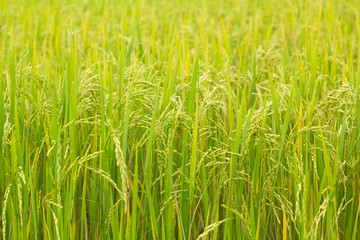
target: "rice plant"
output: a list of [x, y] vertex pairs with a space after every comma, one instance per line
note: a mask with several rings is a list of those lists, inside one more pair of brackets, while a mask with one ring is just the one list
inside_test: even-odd
[[0, 0], [0, 239], [323, 239], [360, 239], [360, 178], [360, 1], [308, 0], [198, 0], [99, 0]]

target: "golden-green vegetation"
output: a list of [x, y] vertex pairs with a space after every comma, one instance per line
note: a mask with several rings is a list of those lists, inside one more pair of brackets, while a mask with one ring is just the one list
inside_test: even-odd
[[339, 1], [331, 0], [199, 0], [137, 0], [133, 1], [103, 0], [0, 0], [0, 234], [2, 239], [349, 239], [359, 239], [360, 179], [360, 4], [358, 0]]

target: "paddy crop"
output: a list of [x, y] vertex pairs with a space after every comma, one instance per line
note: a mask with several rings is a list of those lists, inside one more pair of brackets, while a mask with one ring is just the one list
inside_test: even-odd
[[356, 0], [341, 1], [327, 0], [302, 1], [298, 0], [206, 0], [137, 0], [133, 1], [95, 0], [62, 1], [58, 0], [0, 0], [0, 239], [341, 239], [360, 239], [358, 219], [360, 211], [360, 2]]

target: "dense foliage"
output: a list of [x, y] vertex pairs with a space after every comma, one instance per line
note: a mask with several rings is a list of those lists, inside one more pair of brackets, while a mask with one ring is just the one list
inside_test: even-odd
[[339, 1], [329, 0], [198, 0], [136, 0], [132, 1], [104, 0], [0, 0], [0, 238], [9, 239], [285, 239], [359, 239], [360, 95], [360, 4], [358, 0]]

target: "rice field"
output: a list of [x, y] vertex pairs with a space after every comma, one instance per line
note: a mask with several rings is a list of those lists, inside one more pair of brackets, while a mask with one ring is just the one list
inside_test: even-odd
[[0, 0], [0, 239], [178, 239], [182, 240], [219, 239], [360, 239], [360, 161], [360, 1], [311, 0], [121, 0]]

